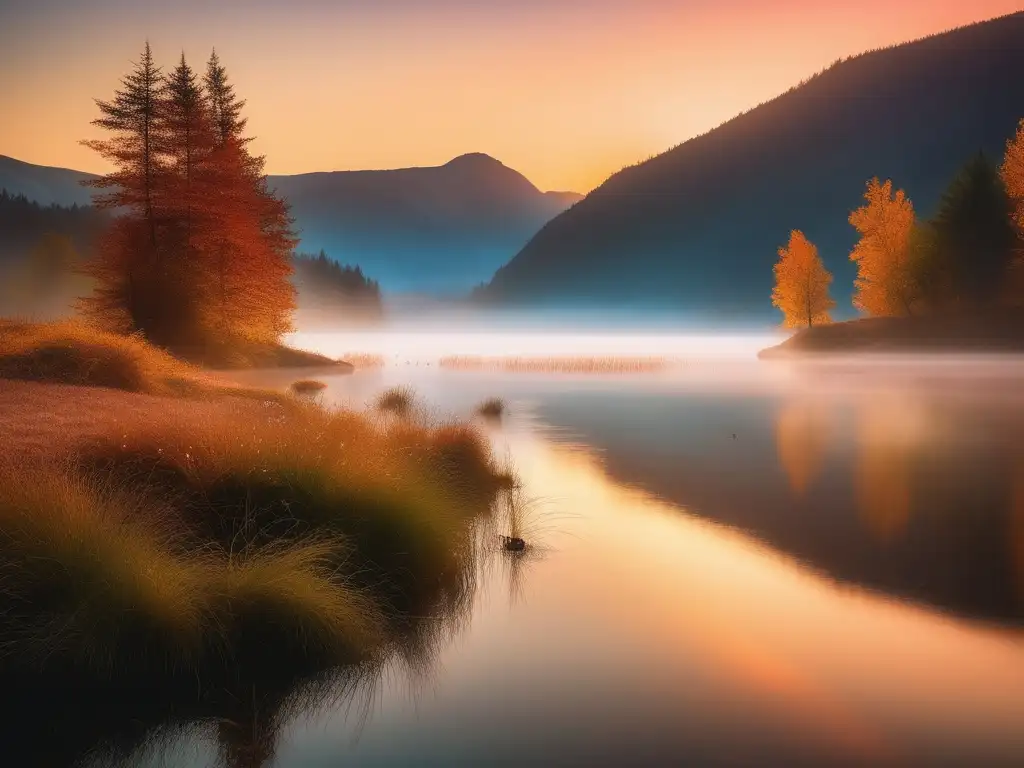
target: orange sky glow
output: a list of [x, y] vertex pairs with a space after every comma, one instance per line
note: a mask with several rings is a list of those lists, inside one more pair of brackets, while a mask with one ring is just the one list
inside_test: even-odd
[[266, 155], [269, 173], [437, 165], [465, 152], [485, 152], [527, 175], [540, 188], [588, 192], [619, 168], [670, 148], [777, 94], [839, 57], [1023, 9], [1020, 0], [910, 0], [897, 4], [881, 0], [562, 0], [474, 3], [464, 0], [377, 0], [315, 0], [156, 4], [147, 0], [97, 0], [88, 4], [51, 0], [23, 3], [0, 0], [0, 89], [5, 119], [0, 120], [0, 152], [26, 161], [103, 172], [106, 166], [77, 141], [95, 136], [93, 98], [108, 98], [148, 37], [161, 64], [170, 66], [182, 50], [199, 67], [215, 45], [247, 106], [256, 150]]

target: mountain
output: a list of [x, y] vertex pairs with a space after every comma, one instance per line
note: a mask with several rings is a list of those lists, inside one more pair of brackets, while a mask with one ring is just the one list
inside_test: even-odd
[[667, 308], [706, 322], [778, 320], [770, 304], [774, 262], [791, 229], [802, 229], [817, 246], [835, 277], [833, 292], [848, 316], [855, 268], [848, 257], [857, 237], [847, 221], [849, 212], [859, 205], [868, 179], [876, 175], [906, 189], [921, 215], [930, 216], [959, 167], [980, 149], [999, 160], [1024, 111], [1024, 12], [842, 61], [785, 94], [663, 154], [618, 173], [576, 205], [547, 224], [508, 265], [499, 270], [477, 296], [490, 304]]
[[[460, 293], [489, 278], [499, 266], [507, 262], [542, 225], [582, 197], [568, 192], [541, 192], [522, 175], [485, 154], [467, 154], [442, 166], [373, 171], [343, 171], [269, 177], [269, 185], [290, 202], [301, 240], [299, 250], [310, 252], [324, 251], [341, 262], [357, 264], [379, 279], [384, 290]], [[70, 170], [33, 165], [0, 155], [0, 188], [46, 205], [88, 204], [91, 192], [78, 183], [92, 175]]]
[[90, 205], [92, 191], [81, 185], [81, 181], [95, 177], [91, 174], [68, 169], [35, 165], [0, 154], [0, 190], [6, 189], [11, 195], [22, 195], [44, 206], [57, 205], [57, 206]]
[[289, 202], [301, 234], [303, 251], [323, 251], [345, 262], [356, 263], [379, 280], [385, 291], [464, 291], [490, 277], [499, 266], [507, 262], [547, 221], [580, 199], [572, 193], [542, 193], [522, 175], [484, 154], [467, 154], [441, 166], [378, 171], [346, 171], [270, 177], [270, 185]]

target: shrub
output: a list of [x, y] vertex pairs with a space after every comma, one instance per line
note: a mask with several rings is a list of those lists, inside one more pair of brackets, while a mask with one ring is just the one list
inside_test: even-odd
[[376, 409], [382, 412], [392, 413], [400, 417], [405, 417], [411, 414], [415, 401], [414, 393], [409, 387], [393, 387], [386, 390], [379, 395], [375, 402]]

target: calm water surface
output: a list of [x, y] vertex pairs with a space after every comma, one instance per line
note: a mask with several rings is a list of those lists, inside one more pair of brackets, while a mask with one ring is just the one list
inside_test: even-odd
[[[273, 765], [287, 768], [342, 765], [583, 765], [606, 764], [1022, 765], [1024, 755], [1024, 362], [976, 358], [943, 362], [847, 363], [797, 367], [756, 363], [737, 354], [708, 355], [673, 374], [631, 378], [441, 372], [426, 346], [409, 342], [392, 368], [327, 378], [329, 401], [364, 404], [385, 387], [408, 382], [441, 413], [467, 415], [484, 396], [504, 396], [512, 411], [493, 439], [515, 462], [531, 504], [530, 524], [540, 549], [520, 561], [498, 556], [486, 567], [472, 613], [430, 667], [414, 675], [396, 668], [355, 697], [291, 721], [282, 734]], [[185, 739], [152, 761], [205, 766], [214, 760], [202, 740]], [[319, 347], [340, 354], [340, 340]]]

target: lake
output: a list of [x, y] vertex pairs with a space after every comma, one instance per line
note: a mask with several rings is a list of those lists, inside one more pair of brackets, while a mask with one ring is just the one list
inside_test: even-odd
[[[392, 384], [410, 384], [438, 415], [468, 416], [484, 397], [502, 396], [510, 407], [502, 426], [489, 428], [500, 456], [511, 458], [524, 483], [530, 551], [521, 557], [497, 551], [483, 563], [473, 606], [423, 669], [394, 665], [351, 693], [285, 722], [269, 765], [291, 768], [342, 765], [716, 765], [1021, 765], [1024, 752], [1024, 360], [990, 358], [863, 360], [809, 364], [757, 363], [752, 352], [766, 340], [737, 337], [692, 340], [666, 336], [593, 338], [412, 335], [300, 336], [299, 344], [329, 353], [376, 351], [389, 359], [387, 368], [325, 378], [327, 402], [361, 405]], [[440, 355], [495, 353], [508, 354], [665, 354], [687, 360], [677, 371], [640, 375], [510, 374], [441, 370]], [[218, 747], [200, 730], [182, 735], [146, 757], [150, 764], [215, 765]], [[288, 383], [281, 373], [255, 377], [263, 383]]]

